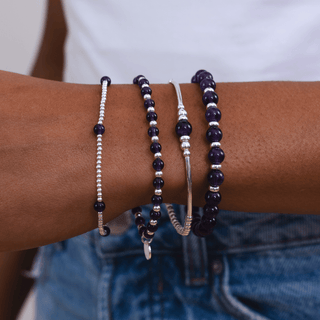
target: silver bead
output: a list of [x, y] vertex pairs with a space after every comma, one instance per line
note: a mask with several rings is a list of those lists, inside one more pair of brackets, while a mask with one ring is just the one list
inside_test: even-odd
[[147, 112], [155, 112], [155, 108], [153, 107], [148, 107]]
[[101, 169], [97, 169], [96, 172], [97, 174], [102, 172]]
[[161, 158], [162, 154], [159, 152], [154, 154], [154, 158]]
[[221, 167], [221, 165], [216, 165], [212, 164], [211, 167], [211, 169], [220, 169]]
[[188, 117], [184, 115], [182, 115], [178, 117], [178, 121], [184, 120], [188, 120]]
[[95, 166], [97, 167], [95, 168], [101, 168], [101, 165], [99, 164]]
[[96, 178], [96, 183], [101, 183], [102, 181], [99, 177], [97, 180]]
[[150, 127], [153, 127], [157, 125], [157, 121], [152, 120], [152, 121], [149, 122]]
[[211, 107], [217, 108], [217, 104], [212, 102], [213, 103], [208, 103], [206, 107], [207, 109]]
[[102, 197], [102, 192], [98, 192], [97, 195], [98, 197]]
[[97, 149], [98, 153], [100, 151], [102, 151], [102, 147], [100, 146], [98, 146]]
[[186, 135], [185, 136], [181, 136], [180, 138], [180, 142], [187, 141], [191, 140], [190, 139], [190, 136]]
[[219, 126], [219, 122], [213, 121], [211, 122], [209, 122], [209, 126], [211, 127], [212, 126]]
[[96, 162], [97, 164], [101, 164], [102, 163], [101, 160], [97, 160]]
[[[105, 104], [103, 103], [101, 103], [100, 106], [101, 107], [105, 107]], [[100, 109], [101, 109], [102, 108], [100, 108]]]
[[102, 192], [102, 188], [97, 188], [97, 192]]
[[102, 187], [102, 184], [98, 183], [97, 185], [97, 189], [98, 188]]
[[101, 121], [101, 125], [102, 123], [102, 122], [104, 119], [104, 117], [99, 117], [98, 121]]
[[97, 142], [101, 142], [102, 140], [103, 139], [99, 137], [98, 139], [97, 137]]
[[97, 146], [102, 146], [102, 142], [97, 142]]
[[102, 197], [98, 197], [97, 200], [98, 201], [102, 201], [103, 200]]
[[146, 100], [151, 99], [151, 95], [149, 94], [145, 94], [143, 98], [145, 99], [143, 100]]
[[159, 138], [158, 136], [153, 136], [151, 139], [152, 142], [158, 142]]
[[162, 195], [162, 190], [160, 189], [155, 189], [155, 195]]
[[135, 212], [135, 218], [142, 216], [141, 212], [137, 212], [136, 214]]
[[218, 192], [219, 191], [219, 187], [217, 187], [209, 186], [209, 190], [212, 192]]
[[156, 171], [155, 174], [156, 177], [162, 177], [163, 173], [162, 171]]
[[153, 206], [153, 211], [158, 212], [162, 209], [161, 208], [160, 206]]
[[219, 142], [213, 142], [209, 145], [212, 147], [220, 147], [221, 145], [221, 143]]
[[143, 76], [139, 78], [138, 81], [138, 82], [143, 79], [145, 79], [145, 77]]
[[97, 178], [102, 178], [102, 175], [101, 174], [97, 174], [96, 177]]
[[179, 108], [178, 115], [178, 116], [185, 115], [186, 116], [187, 115], [187, 111], [185, 109], [181, 108], [180, 110]]
[[149, 87], [150, 86], [146, 83], [142, 85], [141, 88], [141, 89], [145, 87]]
[[190, 156], [191, 153], [190, 153], [189, 149], [184, 149], [183, 153], [184, 157], [189, 156]]
[[102, 156], [101, 155], [97, 155], [97, 159], [102, 159]]
[[209, 91], [215, 92], [214, 91], [214, 89], [210, 87], [209, 87], [205, 89], [204, 92], [205, 93]]
[[100, 117], [98, 123], [99, 124], [103, 124], [103, 120], [104, 119], [100, 120]]
[[101, 102], [102, 103], [106, 101], [106, 97], [102, 97]]
[[151, 220], [149, 221], [151, 225], [157, 225], [158, 221], [157, 223], [157, 220]]
[[190, 148], [190, 143], [187, 141], [183, 141], [181, 144], [181, 149]]
[[179, 104], [178, 107], [178, 109], [184, 109], [185, 108], [183, 104]]
[[102, 138], [102, 134], [98, 134], [97, 137], [98, 138]]
[[100, 111], [105, 111], [105, 107], [103, 103], [100, 107]]
[[100, 151], [97, 151], [97, 155], [101, 155], [102, 153], [101, 149]]

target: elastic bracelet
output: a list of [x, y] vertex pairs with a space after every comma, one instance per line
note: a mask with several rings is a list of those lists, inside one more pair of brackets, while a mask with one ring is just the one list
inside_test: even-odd
[[153, 208], [150, 212], [150, 220], [146, 227], [145, 224], [145, 220], [142, 216], [140, 207], [132, 209], [132, 212], [135, 216], [135, 222], [138, 228], [142, 243], [144, 244], [144, 252], [147, 260], [151, 259], [151, 247], [150, 245], [153, 239], [154, 235], [158, 228], [158, 220], [161, 217], [160, 206], [163, 200], [161, 187], [162, 188], [164, 184], [162, 177], [162, 170], [164, 166], [164, 163], [161, 159], [161, 146], [159, 142], [159, 129], [156, 127], [157, 123], [157, 115], [155, 112], [155, 102], [151, 98], [152, 89], [149, 86], [149, 82], [142, 74], [133, 79], [133, 83], [139, 85], [141, 90], [141, 94], [144, 99], [144, 106], [147, 111], [147, 115], [146, 118], [150, 126], [148, 130], [148, 134], [151, 138], [152, 143], [150, 147], [151, 152], [154, 154], [153, 168], [156, 170], [155, 175], [156, 176], [153, 181], [153, 185], [155, 189], [154, 195], [152, 196], [151, 201], [153, 205]]
[[203, 209], [204, 215], [200, 218], [199, 214], [193, 214], [192, 229], [193, 232], [196, 236], [203, 237], [211, 234], [216, 223], [216, 218], [219, 212], [218, 204], [221, 202], [221, 195], [219, 191], [219, 186], [224, 182], [224, 174], [219, 170], [224, 159], [225, 155], [223, 151], [220, 147], [221, 146], [220, 142], [222, 138], [222, 133], [218, 126], [221, 118], [221, 111], [217, 108], [218, 96], [215, 91], [216, 84], [211, 73], [210, 73], [205, 70], [199, 70], [192, 78], [191, 83], [199, 83], [203, 94], [202, 101], [206, 108], [205, 118], [208, 122], [209, 127], [206, 133], [206, 138], [210, 143], [210, 150], [208, 154], [208, 157], [211, 164], [211, 169], [207, 176], [209, 184], [209, 189], [205, 195], [206, 204]]
[[172, 80], [168, 81], [173, 85], [176, 91], [178, 102], [178, 122], [176, 125], [175, 130], [177, 135], [180, 139], [181, 147], [185, 161], [186, 172], [188, 193], [188, 201], [186, 213], [183, 228], [178, 220], [172, 204], [165, 204], [167, 209], [170, 220], [175, 229], [176, 229], [177, 233], [183, 236], [187, 236], [190, 232], [192, 221], [192, 180], [191, 175], [190, 152], [190, 135], [192, 131], [192, 126], [188, 121], [187, 112], [183, 104], [181, 91], [180, 87], [178, 83]]
[[105, 127], [103, 125], [105, 105], [107, 93], [107, 87], [111, 84], [111, 80], [108, 76], [103, 76], [100, 81], [102, 88], [101, 100], [100, 105], [100, 110], [98, 122], [94, 127], [94, 132], [97, 137], [97, 157], [96, 166], [97, 200], [94, 204], [94, 208], [98, 213], [98, 224], [99, 232], [101, 236], [108, 236], [110, 233], [110, 229], [107, 224], [103, 225], [103, 212], [105, 209], [105, 204], [102, 198], [102, 172], [101, 168], [102, 158], [102, 136], [105, 131]]

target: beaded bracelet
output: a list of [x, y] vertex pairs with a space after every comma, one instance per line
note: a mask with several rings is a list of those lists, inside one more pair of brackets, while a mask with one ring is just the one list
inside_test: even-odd
[[199, 83], [203, 94], [202, 100], [207, 109], [205, 115], [205, 117], [209, 124], [209, 127], [206, 133], [206, 138], [210, 143], [211, 148], [208, 155], [209, 160], [211, 163], [211, 169], [207, 176], [210, 185], [205, 197], [206, 204], [203, 209], [204, 215], [200, 218], [199, 214], [193, 214], [192, 229], [193, 232], [196, 236], [203, 237], [211, 234], [216, 223], [216, 217], [219, 213], [219, 209], [217, 206], [221, 201], [221, 195], [219, 191], [219, 186], [224, 182], [224, 174], [219, 170], [224, 159], [225, 155], [222, 149], [220, 149], [220, 141], [222, 138], [222, 131], [218, 128], [221, 117], [221, 113], [217, 106], [218, 100], [218, 96], [215, 91], [216, 84], [211, 73], [210, 73], [205, 70], [199, 70], [192, 78], [191, 83]]
[[101, 100], [100, 105], [100, 112], [98, 122], [94, 127], [94, 132], [97, 136], [97, 159], [96, 166], [97, 200], [94, 204], [94, 208], [98, 213], [98, 224], [99, 232], [101, 236], [108, 236], [110, 233], [110, 229], [107, 224], [103, 225], [103, 212], [105, 209], [105, 204], [102, 198], [102, 179], [101, 181], [102, 175], [101, 167], [102, 159], [102, 136], [105, 131], [105, 127], [103, 125], [105, 105], [107, 92], [107, 87], [111, 84], [111, 80], [108, 76], [103, 76], [100, 81], [102, 88]]
[[187, 182], [188, 192], [188, 203], [183, 228], [177, 218], [172, 204], [165, 204], [167, 209], [170, 220], [175, 229], [176, 229], [177, 233], [183, 236], [187, 236], [190, 232], [192, 220], [192, 180], [191, 175], [190, 152], [190, 141], [190, 135], [192, 131], [192, 127], [188, 120], [187, 113], [185, 109], [183, 104], [181, 91], [178, 83], [172, 80], [168, 81], [173, 84], [176, 91], [178, 102], [178, 122], [175, 128], [176, 133], [179, 138], [181, 143], [181, 147], [185, 161]]
[[145, 101], [143, 106], [147, 109], [147, 114], [146, 118], [149, 123], [150, 127], [148, 130], [148, 134], [151, 138], [152, 143], [150, 147], [151, 152], [154, 154], [153, 168], [156, 170], [155, 175], [156, 177], [153, 182], [153, 186], [155, 187], [155, 193], [150, 200], [153, 204], [153, 208], [150, 212], [150, 220], [146, 227], [145, 225], [145, 221], [141, 214], [141, 208], [139, 207], [132, 209], [132, 213], [136, 216], [136, 224], [138, 228], [142, 243], [144, 244], [144, 252], [147, 260], [151, 259], [151, 247], [150, 245], [153, 239], [155, 233], [158, 228], [157, 221], [161, 217], [160, 206], [163, 200], [161, 187], [162, 188], [164, 184], [162, 177], [163, 173], [162, 170], [164, 166], [164, 163], [161, 159], [161, 146], [159, 142], [159, 129], [156, 127], [157, 123], [157, 115], [155, 112], [155, 102], [151, 98], [152, 89], [149, 86], [149, 82], [142, 74], [133, 79], [133, 84], [138, 84], [141, 90], [141, 94]]

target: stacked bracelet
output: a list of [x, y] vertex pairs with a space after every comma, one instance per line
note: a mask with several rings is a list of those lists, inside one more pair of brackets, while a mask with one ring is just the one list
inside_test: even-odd
[[101, 100], [100, 105], [100, 112], [98, 122], [94, 127], [94, 132], [97, 137], [97, 159], [96, 166], [97, 200], [94, 205], [94, 209], [98, 212], [98, 224], [99, 232], [101, 236], [107, 236], [110, 234], [110, 230], [108, 226], [103, 224], [103, 212], [105, 209], [105, 204], [102, 198], [102, 179], [101, 181], [102, 175], [101, 167], [102, 159], [102, 136], [105, 131], [105, 127], [103, 125], [105, 105], [107, 92], [107, 87], [111, 84], [111, 80], [108, 76], [103, 76], [100, 81], [102, 88]]
[[209, 127], [206, 133], [206, 138], [210, 143], [211, 148], [208, 155], [209, 160], [211, 163], [211, 169], [207, 177], [210, 185], [205, 197], [206, 204], [203, 209], [204, 215], [200, 218], [200, 214], [193, 214], [192, 231], [196, 236], [203, 237], [211, 234], [216, 223], [216, 217], [219, 211], [218, 205], [221, 201], [221, 195], [219, 191], [219, 186], [224, 182], [224, 175], [220, 170], [222, 161], [224, 160], [225, 155], [222, 149], [220, 149], [220, 141], [222, 138], [222, 131], [218, 128], [221, 117], [221, 113], [217, 106], [218, 100], [218, 96], [215, 91], [216, 85], [212, 75], [205, 70], [199, 70], [192, 78], [191, 83], [199, 83], [203, 94], [202, 100], [207, 109], [205, 115], [205, 117], [209, 124]]
[[141, 94], [145, 101], [143, 106], [147, 109], [147, 114], [146, 118], [150, 126], [148, 130], [148, 134], [151, 138], [152, 143], [150, 147], [151, 152], [154, 154], [153, 168], [156, 170], [155, 175], [156, 177], [153, 182], [155, 189], [154, 195], [152, 196], [151, 201], [153, 204], [153, 208], [150, 212], [150, 220], [146, 227], [145, 225], [145, 221], [141, 214], [141, 208], [139, 207], [132, 209], [132, 213], [136, 216], [136, 222], [142, 242], [144, 245], [144, 252], [147, 260], [151, 259], [151, 247], [150, 245], [153, 239], [155, 233], [158, 228], [157, 221], [161, 217], [160, 206], [163, 200], [161, 187], [162, 188], [164, 184], [162, 177], [162, 170], [164, 166], [164, 163], [161, 159], [161, 146], [159, 142], [159, 129], [156, 127], [157, 123], [157, 115], [155, 112], [155, 102], [151, 98], [152, 89], [149, 86], [149, 81], [144, 76], [140, 75], [133, 79], [133, 84], [138, 84], [141, 90]]
[[183, 104], [181, 92], [179, 84], [172, 80], [169, 81], [174, 85], [177, 94], [178, 102], [178, 122], [175, 128], [176, 133], [179, 138], [181, 143], [181, 147], [185, 161], [187, 182], [188, 192], [188, 204], [187, 208], [183, 228], [178, 220], [172, 205], [167, 203], [166, 206], [170, 220], [172, 224], [178, 233], [183, 236], [187, 236], [190, 232], [192, 220], [192, 182], [191, 175], [190, 152], [190, 141], [190, 135], [192, 131], [192, 127], [188, 120], [187, 113], [185, 109]]

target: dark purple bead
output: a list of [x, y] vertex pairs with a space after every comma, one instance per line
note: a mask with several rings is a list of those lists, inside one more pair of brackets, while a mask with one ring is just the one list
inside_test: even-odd
[[151, 199], [152, 204], [156, 206], [160, 206], [162, 204], [163, 200], [162, 196], [157, 195], [153, 195]]
[[221, 194], [219, 192], [215, 192], [207, 191], [207, 193], [205, 195], [205, 199], [206, 203], [210, 206], [217, 206], [221, 201]]
[[161, 146], [159, 143], [155, 142], [151, 144], [150, 148], [151, 152], [155, 154], [156, 153], [161, 152], [162, 147]]
[[101, 212], [105, 210], [105, 203], [102, 201], [96, 201], [94, 205], [94, 210], [98, 212]]
[[164, 166], [164, 162], [159, 158], [156, 158], [153, 162], [153, 167], [156, 171], [160, 171], [162, 170]]
[[206, 110], [205, 117], [208, 122], [210, 122], [214, 121], [219, 122], [221, 118], [221, 112], [218, 108], [214, 107], [211, 107]]
[[197, 232], [203, 237], [210, 236], [208, 235], [212, 234], [213, 230], [213, 228], [208, 228], [210, 229], [205, 228], [201, 223], [201, 221], [198, 226]]
[[213, 80], [213, 77], [211, 73], [206, 71], [204, 72], [199, 73], [199, 75], [197, 77], [198, 82], [201, 83], [204, 79]]
[[209, 127], [206, 133], [206, 139], [210, 142], [217, 142], [221, 141], [222, 137], [222, 132], [219, 128], [215, 126], [210, 126], [212, 127]]
[[156, 177], [153, 181], [153, 185], [155, 189], [161, 189], [164, 185], [164, 180], [162, 178], [158, 177]]
[[203, 228], [207, 230], [213, 229], [215, 227], [216, 223], [216, 219], [214, 218], [211, 219], [205, 216], [203, 216], [200, 223]]
[[139, 75], [133, 79], [133, 84], [138, 84], [138, 79], [145, 76], [142, 75]]
[[150, 127], [148, 130], [148, 135], [151, 137], [160, 135], [159, 134], [159, 129], [156, 127]]
[[147, 94], [150, 94], [151, 96], [152, 91], [150, 87], [145, 87], [141, 89], [141, 93], [142, 97]]
[[107, 86], [110, 86], [111, 82], [111, 81], [110, 77], [106, 76], [103, 76], [100, 80], [101, 86], [103, 83], [103, 81], [107, 81]]
[[223, 174], [220, 170], [216, 169], [213, 169], [208, 173], [207, 178], [208, 180], [210, 185], [215, 187], [219, 186], [223, 183], [224, 179], [224, 175]]
[[146, 118], [148, 122], [152, 121], [156, 121], [157, 119], [157, 114], [154, 112], [148, 112], [146, 116]]
[[199, 75], [204, 72], [208, 72], [206, 70], [202, 69], [199, 70], [195, 73], [196, 83], [200, 83], [199, 79]]
[[215, 89], [216, 88], [216, 84], [214, 80], [208, 79], [203, 79], [200, 83], [200, 88], [203, 92], [206, 88], [211, 88]]
[[192, 230], [195, 235], [199, 237], [204, 237], [212, 233], [211, 230], [209, 231], [205, 229], [202, 226], [201, 228], [201, 223], [199, 222], [197, 223], [192, 226]]
[[143, 79], [142, 79], [139, 81], [138, 82], [139, 87], [142, 88], [140, 87], [144, 84], [148, 84], [149, 86], [149, 81], [145, 78]]
[[147, 224], [147, 229], [151, 232], [156, 232], [158, 229], [158, 225], [151, 225], [150, 222]]
[[218, 96], [216, 92], [210, 91], [208, 91], [203, 94], [202, 100], [205, 106], [206, 105], [209, 103], [216, 103], [217, 105], [219, 98], [218, 100]]
[[154, 107], [155, 105], [155, 104], [154, 100], [150, 99], [146, 99], [148, 100], [145, 100], [144, 105], [145, 109], [148, 109], [150, 107]]
[[103, 228], [105, 231], [105, 235], [102, 235], [105, 237], [110, 235], [110, 228], [107, 226], [103, 226]]
[[141, 216], [140, 216], [135, 219], [135, 223], [138, 227], [138, 225], [142, 225], [145, 224], [145, 219]]
[[203, 216], [205, 216], [209, 218], [210, 219], [214, 218], [218, 215], [219, 211], [219, 208], [216, 206], [209, 206], [207, 203], [203, 208]]
[[131, 209], [132, 214], [139, 213], [143, 212], [142, 211], [142, 209], [139, 205], [139, 207], [134, 207], [136, 208]]
[[138, 231], [140, 236], [142, 236], [145, 231], [147, 230], [146, 226], [142, 226], [139, 230], [140, 231]]
[[186, 135], [190, 135], [192, 131], [192, 127], [190, 123], [186, 120], [182, 120], [178, 122], [175, 128], [176, 134], [180, 137]]
[[145, 238], [150, 239], [152, 239], [154, 236], [154, 234], [150, 235], [147, 233], [147, 229], [145, 232], [144, 230], [144, 234]]
[[96, 135], [101, 134], [103, 134], [105, 131], [105, 127], [101, 124], [96, 124], [94, 128], [94, 132]]
[[191, 83], [197, 83], [196, 76], [194, 75], [191, 80]]
[[150, 212], [150, 218], [153, 220], [159, 220], [161, 217], [161, 213], [162, 212], [158, 211], [159, 212], [152, 210]]
[[218, 165], [218, 164], [222, 163], [225, 157], [223, 150], [218, 147], [213, 147], [209, 152], [208, 156], [209, 160], [212, 164]]

